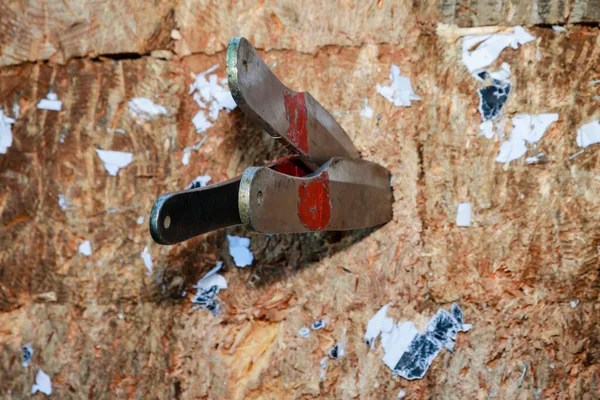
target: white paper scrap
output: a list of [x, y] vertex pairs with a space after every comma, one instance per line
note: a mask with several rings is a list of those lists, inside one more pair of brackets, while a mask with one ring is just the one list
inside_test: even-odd
[[585, 148], [593, 144], [600, 143], [600, 120], [596, 120], [589, 123], [583, 125], [577, 130], [577, 134], [576, 141], [578, 146]]
[[391, 303], [388, 303], [381, 308], [369, 321], [367, 325], [367, 329], [364, 336], [365, 342], [371, 349], [375, 349], [375, 344], [376, 338], [380, 335], [382, 331], [390, 332], [393, 327], [393, 319], [386, 316], [387, 311]]
[[215, 315], [219, 313], [219, 299], [217, 296], [220, 290], [227, 288], [227, 281], [223, 276], [217, 273], [222, 268], [223, 262], [219, 261], [216, 266], [202, 277], [194, 287], [198, 291], [191, 301], [199, 307], [210, 311]]
[[221, 275], [217, 273], [222, 269], [223, 262], [221, 260], [217, 265], [203, 276], [193, 287], [197, 289], [206, 290], [210, 289], [214, 286], [217, 287], [217, 292], [222, 289], [227, 289], [227, 282], [225, 278]]
[[59, 194], [58, 197], [58, 203], [61, 208], [61, 209], [66, 210], [67, 208], [67, 203], [66, 198], [64, 194]]
[[115, 151], [105, 150], [96, 149], [96, 152], [101, 160], [103, 161], [105, 168], [111, 176], [116, 176], [119, 170], [120, 169], [125, 167], [130, 164], [133, 160], [133, 154], [128, 152]]
[[299, 335], [305, 338], [308, 338], [310, 335], [310, 329], [307, 327], [302, 327], [298, 332]]
[[148, 246], [146, 246], [143, 251], [140, 255], [143, 260], [145, 266], [147, 270], [147, 275], [151, 275], [153, 268], [153, 263], [151, 255], [149, 252]]
[[487, 120], [480, 124], [480, 135], [484, 136], [488, 139], [492, 139], [494, 135], [493, 125], [493, 121], [491, 120]]
[[21, 348], [22, 352], [22, 356], [21, 354], [22, 362], [22, 366], [26, 368], [29, 366], [34, 351], [30, 344], [26, 344]]
[[579, 305], [580, 301], [578, 300], [574, 300], [570, 302], [570, 304], [571, 308], [575, 308]]
[[456, 225], [460, 227], [467, 227], [471, 225], [471, 203], [459, 203], [458, 205], [456, 221]]
[[190, 160], [191, 154], [192, 151], [196, 151], [200, 149], [207, 137], [205, 133], [204, 136], [199, 142], [194, 145], [189, 147], [185, 147], [183, 150], [182, 164], [184, 165], [188, 165]]
[[315, 320], [311, 326], [312, 329], [315, 330], [319, 330], [325, 327], [328, 321], [328, 319], [324, 318], [326, 319], [321, 319]]
[[392, 64], [390, 74], [391, 85], [389, 86], [376, 85], [376, 91], [389, 101], [394, 103], [394, 105], [398, 107], [400, 106], [407, 107], [411, 106], [411, 101], [422, 100], [419, 96], [414, 93], [409, 77], [400, 76], [400, 69], [398, 65]]
[[391, 329], [382, 327], [387, 324], [385, 313], [387, 305], [381, 310], [383, 315], [376, 318], [380, 323], [381, 328], [372, 330], [381, 332], [381, 342], [385, 353], [381, 361], [392, 370], [393, 376], [400, 376], [408, 380], [421, 379], [425, 374], [433, 361], [443, 347], [452, 351], [458, 332], [466, 332], [473, 327], [469, 324], [463, 324], [462, 309], [454, 302], [450, 311], [440, 309], [436, 315], [431, 318], [423, 333], [419, 332], [414, 323], [410, 321], [392, 324]]
[[91, 245], [89, 240], [85, 240], [80, 244], [78, 249], [79, 253], [84, 255], [87, 256], [91, 256], [92, 252]]
[[32, 395], [39, 391], [47, 395], [47, 396], [51, 395], [52, 391], [51, 379], [43, 370], [39, 369], [36, 375], [36, 383], [32, 385]]
[[364, 100], [364, 107], [360, 112], [360, 116], [367, 118], [372, 118], [374, 113], [374, 111], [368, 104], [368, 98], [365, 97]]
[[147, 120], [153, 120], [158, 116], [167, 114], [167, 111], [165, 107], [156, 104], [150, 99], [142, 97], [137, 97], [128, 102], [129, 110], [130, 114], [134, 117], [138, 117]]
[[541, 114], [537, 115], [521, 114], [512, 118], [513, 128], [510, 134], [510, 138], [501, 144], [499, 153], [495, 162], [506, 163], [515, 160], [523, 156], [527, 151], [526, 142], [533, 144], [539, 142], [550, 125], [554, 122], [558, 121], [558, 114]]
[[332, 360], [336, 360], [341, 358], [344, 357], [345, 353], [346, 336], [347, 332], [346, 329], [344, 329], [341, 341], [333, 346], [328, 353], [328, 357], [332, 359]]
[[252, 264], [254, 258], [252, 253], [249, 248], [250, 244], [250, 240], [249, 238], [234, 236], [227, 235], [229, 243], [229, 248], [230, 254], [233, 258], [234, 262], [237, 267], [245, 267]]
[[7, 117], [2, 109], [0, 109], [0, 154], [6, 154], [8, 148], [12, 146], [13, 141], [12, 130], [12, 126], [15, 122], [15, 119]]
[[208, 175], [200, 175], [202, 176], [197, 176], [188, 186], [186, 189], [191, 189], [204, 187], [208, 185], [212, 178]]
[[61, 111], [62, 107], [62, 101], [58, 100], [57, 95], [51, 91], [47, 94], [47, 98], [46, 99], [42, 99], [38, 102], [37, 107], [39, 109], [54, 111]]
[[[220, 110], [225, 109], [230, 111], [236, 108], [237, 106], [229, 90], [225, 89], [226, 78], [219, 83], [217, 74], [210, 74], [220, 66], [217, 64], [207, 70], [196, 75], [195, 80], [190, 86], [189, 93], [200, 107], [208, 112], [208, 116], [212, 121], [216, 121]], [[197, 132], [202, 132], [213, 125], [206, 117], [204, 111], [200, 110], [192, 120]]]
[[503, 50], [509, 46], [516, 50], [520, 44], [521, 45], [534, 41], [535, 37], [526, 32], [521, 26], [515, 26], [512, 33], [501, 33], [484, 35], [466, 36], [463, 38], [462, 49], [462, 61], [465, 65], [471, 74], [492, 64], [498, 57]]
[[192, 119], [192, 122], [194, 126], [197, 133], [203, 132], [207, 130], [209, 128], [213, 126], [213, 124], [206, 118], [206, 114], [203, 110], [199, 110], [196, 114]]
[[328, 357], [325, 357], [320, 360], [320, 378], [319, 376], [320, 381], [323, 381], [325, 377], [326, 367]]

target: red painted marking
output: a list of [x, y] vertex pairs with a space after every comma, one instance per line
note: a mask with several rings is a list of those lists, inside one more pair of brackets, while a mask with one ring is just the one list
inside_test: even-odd
[[288, 137], [296, 146], [300, 150], [306, 155], [308, 154], [308, 140], [306, 124], [307, 122], [307, 110], [305, 98], [303, 93], [290, 94], [286, 89], [284, 92], [284, 103], [286, 111], [286, 118], [289, 122], [289, 126], [287, 134]]
[[301, 222], [308, 228], [312, 230], [322, 230], [326, 228], [330, 221], [331, 215], [330, 190], [328, 173], [324, 172], [317, 177], [306, 183], [302, 183], [298, 190], [299, 201], [298, 206], [298, 215]]
[[305, 171], [292, 162], [288, 161], [284, 161], [274, 166], [273, 169], [278, 172], [282, 173], [286, 175], [297, 177], [302, 177], [306, 175]]

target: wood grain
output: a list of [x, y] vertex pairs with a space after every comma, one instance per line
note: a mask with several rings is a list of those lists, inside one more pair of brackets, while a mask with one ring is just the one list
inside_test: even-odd
[[[229, 6], [213, 5], [212, 25], [189, 21], [200, 33], [185, 40], [198, 46], [182, 57], [146, 56], [127, 60], [90, 58], [92, 53], [142, 52], [161, 47], [185, 54], [174, 41], [147, 47], [148, 34], [139, 33], [108, 50], [97, 41], [84, 40], [80, 52], [64, 47], [63, 64], [22, 62], [53, 57], [46, 45], [23, 53], [14, 41], [3, 38], [3, 59], [18, 65], [0, 68], [0, 100], [7, 116], [16, 101], [22, 110], [13, 128], [14, 142], [0, 164], [0, 394], [20, 398], [29, 393], [39, 367], [50, 375], [56, 398], [394, 398], [402, 388], [410, 398], [598, 398], [600, 311], [598, 147], [592, 146], [574, 160], [576, 127], [600, 116], [600, 103], [591, 99], [600, 89], [588, 83], [599, 78], [600, 39], [597, 27], [576, 26], [561, 35], [547, 28], [528, 29], [540, 42], [541, 61], [536, 59], [536, 43], [504, 51], [492, 68], [510, 62], [514, 87], [504, 114], [558, 112], [561, 119], [551, 126], [537, 149], [547, 154], [549, 163], [528, 165], [522, 159], [505, 166], [494, 162], [500, 143], [479, 136], [478, 84], [460, 63], [461, 40], [451, 43], [435, 35], [435, 26], [416, 23], [389, 31], [384, 19], [355, 4], [352, 13], [332, 17], [332, 28], [301, 38], [293, 24], [294, 4], [285, 19], [275, 4], [277, 20], [257, 7], [255, 42], [260, 47], [289, 49], [261, 53], [287, 86], [308, 91], [330, 112], [350, 111], [336, 117], [366, 159], [380, 163], [391, 171], [395, 200], [393, 221], [375, 231], [265, 236], [234, 229], [216, 232], [170, 248], [152, 244], [146, 224], [151, 204], [160, 194], [185, 187], [196, 175], [209, 174], [217, 182], [287, 153], [236, 110], [222, 113], [188, 166], [181, 165], [183, 149], [200, 141], [190, 121], [198, 108], [187, 91], [192, 75], [219, 63], [218, 76], [225, 77], [223, 40], [205, 33], [223, 28], [223, 38], [230, 34], [216, 15], [239, 18], [236, 7], [251, 8], [244, 2]], [[367, 322], [383, 304], [394, 302], [389, 314], [396, 320], [413, 320], [420, 326], [439, 309], [458, 301], [472, 330], [459, 336], [454, 352], [443, 351], [422, 380], [408, 382], [394, 377], [381, 360], [382, 349], [371, 350], [362, 342]], [[192, 285], [221, 259], [229, 288], [221, 292], [222, 315], [191, 309]], [[408, 108], [396, 108], [375, 92], [375, 84], [388, 84], [390, 64], [397, 63], [421, 99]], [[236, 268], [228, 254], [226, 233], [251, 237], [255, 263], [245, 269]], [[139, 124], [128, 112], [127, 101], [136, 96], [147, 97], [167, 108], [168, 114]], [[133, 152], [135, 161], [111, 178], [94, 152], [96, 148]], [[324, 382], [319, 382], [319, 361], [347, 329], [346, 357], [328, 362]], [[467, 201], [473, 203], [472, 227], [455, 227], [456, 204]], [[64, 103], [62, 112], [40, 111], [34, 105], [52, 89]], [[144, 19], [166, 27], [161, 6], [139, 6]], [[328, 325], [305, 340], [297, 330], [327, 316]], [[20, 346], [30, 342], [35, 352], [29, 368], [20, 367]], [[349, 15], [362, 16], [348, 40], [339, 33]], [[454, 6], [443, 3], [444, 21], [463, 24]], [[155, 268], [148, 276], [140, 254], [148, 245]], [[266, 20], [285, 32], [266, 37], [259, 23]], [[513, 19], [498, 22], [531, 21], [529, 12], [516, 6]], [[376, 113], [372, 120], [359, 116], [365, 96]], [[417, 3], [404, 19], [413, 19], [433, 5]], [[93, 251], [89, 258], [77, 253], [77, 246], [90, 239]], [[203, 3], [193, 3], [189, 15], [200, 16]], [[184, 37], [188, 34], [176, 10], [174, 18]], [[564, 10], [549, 5], [549, 15], [565, 16]], [[57, 195], [64, 194], [69, 208], [62, 210]], [[334, 12], [326, 5], [320, 19]], [[114, 38], [126, 35], [115, 27]]]

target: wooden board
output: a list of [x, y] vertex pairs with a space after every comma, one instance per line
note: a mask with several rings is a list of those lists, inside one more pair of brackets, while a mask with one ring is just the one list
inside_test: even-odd
[[[282, 49], [313, 53], [326, 46], [359, 46], [363, 44], [381, 44], [402, 45], [402, 38], [414, 29], [438, 22], [466, 27], [494, 25], [572, 24], [595, 23], [600, 19], [600, 2], [596, 0], [547, 0], [521, 1], [517, 0], [465, 1], [454, 0], [410, 2], [338, 0], [279, 2], [248, 0], [232, 2], [216, 2], [205, 0], [190, 0], [142, 1], [124, 2], [116, 0], [47, 0], [42, 2], [14, 0], [5, 0], [0, 7], [0, 65], [13, 65], [29, 61], [46, 60], [61, 63], [75, 57], [92, 57], [111, 54], [149, 54], [155, 50], [173, 50], [182, 57], [193, 53], [213, 54], [225, 50], [228, 40], [233, 36], [245, 36], [258, 48], [267, 50]], [[181, 40], [170, 40], [172, 29], [178, 30]]]
[[[548, 156], [549, 163], [528, 165], [522, 159], [505, 166], [494, 161], [501, 143], [479, 136], [478, 84], [460, 63], [461, 41], [436, 34], [439, 21], [467, 26], [494, 23], [574, 23], [598, 18], [592, 1], [577, 15], [578, 3], [552, 2], [535, 10], [504, 2], [498, 19], [489, 11], [479, 11], [477, 20], [465, 16], [474, 10], [485, 10], [497, 3], [392, 6], [386, 2], [363, 5], [339, 2], [340, 12], [325, 3], [316, 15], [300, 5], [172, 3], [121, 10], [115, 5], [70, 1], [70, 12], [45, 4], [37, 14], [27, 14], [20, 1], [2, 4], [20, 18], [21, 29], [35, 36], [35, 29], [22, 21], [61, 21], [84, 14], [97, 23], [97, 36], [78, 36], [78, 45], [60, 47], [60, 58], [46, 45], [61, 22], [44, 24], [35, 46], [4, 34], [0, 58], [5, 66], [0, 71], [0, 104], [8, 116], [17, 102], [21, 111], [13, 127], [14, 143], [0, 161], [0, 397], [27, 397], [40, 367], [52, 378], [53, 398], [393, 398], [403, 389], [409, 398], [598, 398], [600, 311], [599, 149], [593, 145], [575, 159], [577, 127], [600, 116], [599, 87], [588, 84], [599, 77], [600, 38], [597, 26], [570, 26], [565, 34], [546, 27], [527, 28], [539, 41], [540, 61], [536, 57], [536, 43], [502, 52], [492, 69], [508, 61], [515, 85], [503, 114], [559, 112], [560, 120], [551, 126], [537, 148]], [[373, 232], [263, 236], [236, 229], [216, 232], [171, 248], [152, 244], [146, 225], [149, 209], [159, 194], [185, 187], [197, 175], [209, 174], [218, 182], [287, 153], [236, 110], [222, 113], [188, 166], [182, 165], [183, 149], [201, 140], [190, 121], [199, 108], [187, 91], [193, 75], [220, 63], [216, 73], [223, 78], [226, 38], [244, 33], [261, 49], [264, 59], [290, 88], [308, 91], [336, 116], [365, 158], [382, 164], [393, 173], [394, 221]], [[410, 382], [393, 376], [381, 360], [382, 349], [369, 350], [363, 339], [367, 322], [382, 305], [393, 302], [389, 315], [396, 320], [412, 320], [421, 328], [431, 315], [455, 301], [460, 304], [472, 331], [459, 334], [454, 353], [443, 350], [423, 379]], [[221, 292], [222, 315], [191, 308], [192, 285], [221, 259], [229, 288]], [[422, 100], [398, 109], [375, 92], [376, 84], [388, 85], [390, 64], [398, 64]], [[255, 262], [250, 268], [235, 268], [228, 251], [226, 233], [250, 236]], [[132, 97], [149, 97], [167, 109], [166, 115], [138, 124], [127, 109]], [[94, 151], [98, 148], [133, 152], [134, 162], [110, 177]], [[328, 362], [324, 380], [319, 381], [319, 362], [347, 330], [346, 356]], [[455, 227], [457, 203], [469, 201], [473, 207], [471, 228]], [[62, 112], [37, 110], [36, 105], [52, 89], [63, 102]], [[320, 318], [329, 318], [326, 328], [301, 338], [297, 330]], [[29, 368], [20, 366], [20, 347], [29, 342], [35, 351]], [[140, 254], [148, 246], [155, 265], [149, 276]], [[365, 96], [376, 113], [372, 120], [359, 116]], [[89, 258], [77, 252], [82, 240], [90, 240], [93, 252]], [[182, 40], [171, 39], [171, 29], [179, 30]], [[65, 195], [67, 209], [59, 207], [59, 194]], [[137, 53], [108, 58], [97, 54]]]

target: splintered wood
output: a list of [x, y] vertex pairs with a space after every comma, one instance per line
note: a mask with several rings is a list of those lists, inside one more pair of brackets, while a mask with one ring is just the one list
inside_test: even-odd
[[[434, 398], [522, 399], [547, 398], [593, 399], [600, 397], [600, 254], [600, 145], [591, 145], [578, 155], [577, 128], [599, 119], [600, 69], [599, 5], [594, 1], [414, 2], [299, 2], [293, 3], [180, 1], [153, 2], [9, 1], [0, 4], [0, 141], [7, 148], [0, 161], [0, 398], [28, 398], [34, 385], [46, 387], [44, 372], [51, 380], [52, 397], [61, 398], [394, 398], [404, 392], [407, 399]], [[394, 220], [377, 230], [341, 233], [258, 235], [239, 228], [218, 231], [172, 247], [153, 244], [147, 228], [149, 210], [158, 195], [187, 187], [198, 175], [210, 175], [212, 184], [236, 176], [247, 168], [288, 154], [238, 110], [221, 110], [209, 128], [198, 134], [192, 120], [200, 108], [188, 91], [195, 75], [214, 66], [219, 82], [225, 77], [225, 50], [228, 38], [245, 34], [279, 78], [292, 89], [309, 91], [341, 123], [365, 159], [382, 164], [392, 173]], [[393, 376], [378, 340], [372, 348], [363, 341], [368, 322], [381, 307], [392, 302], [386, 314], [396, 322], [413, 321], [421, 331], [438, 309], [449, 310], [452, 302], [459, 304], [471, 331], [458, 333], [453, 352], [442, 349], [423, 378], [410, 381]], [[510, 31], [520, 23], [536, 41], [503, 50], [487, 71], [499, 71], [503, 62], [510, 65], [510, 91], [492, 140], [481, 135], [478, 89], [487, 84], [474, 78], [461, 61], [463, 35]], [[543, 153], [546, 161], [527, 164], [525, 156], [507, 164], [495, 162], [501, 145], [509, 137], [515, 115], [559, 115], [527, 156]], [[219, 311], [216, 315], [192, 303], [198, 280], [221, 260], [227, 285], [218, 292]], [[410, 80], [417, 101], [399, 108], [378, 93], [375, 85], [389, 86], [392, 63]], [[250, 238], [254, 262], [243, 269], [234, 266], [226, 234]], [[469, 224], [457, 224], [458, 204], [469, 203]], [[36, 107], [43, 98], [62, 102], [60, 111]], [[119, 158], [101, 159], [97, 150], [119, 151], [133, 158]], [[343, 342], [343, 357], [324, 359], [333, 347]], [[298, 332], [318, 320], [327, 321], [322, 329]], [[566, 25], [566, 31], [551, 29], [550, 24]], [[499, 25], [494, 32], [480, 26]]]

